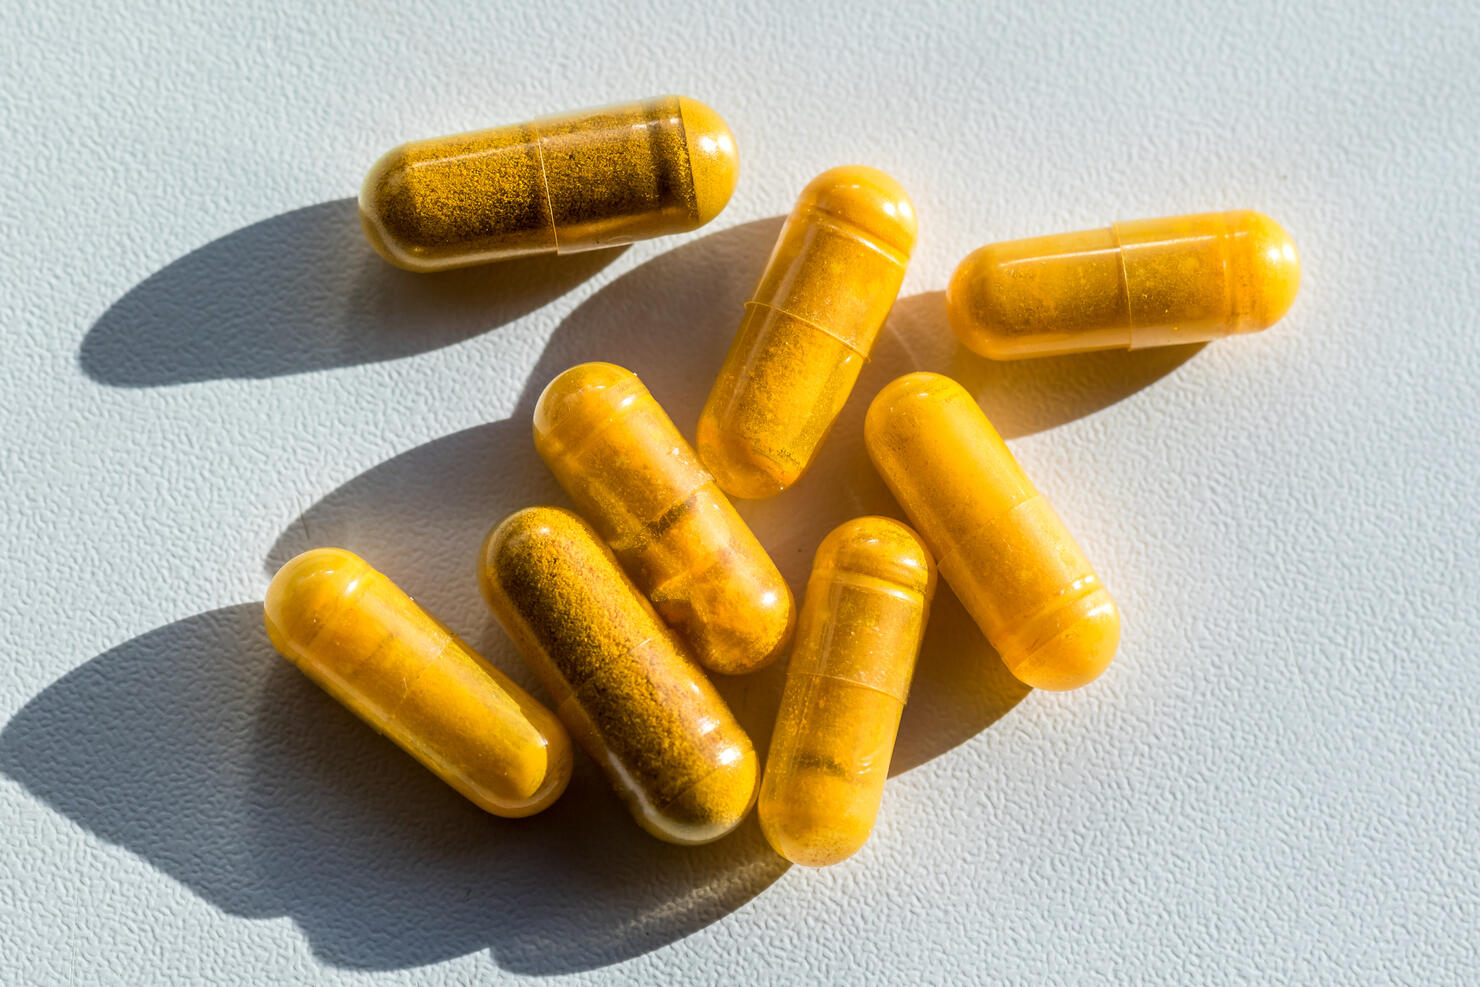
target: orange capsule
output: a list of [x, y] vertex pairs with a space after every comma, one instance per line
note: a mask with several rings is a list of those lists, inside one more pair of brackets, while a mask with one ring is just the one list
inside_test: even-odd
[[682, 96], [664, 96], [637, 102], [569, 113], [522, 123], [405, 144], [386, 153], [369, 170], [358, 201], [362, 227], [372, 247], [391, 263], [413, 271], [433, 271], [531, 254], [587, 250], [692, 230], [707, 223], [725, 207], [737, 182], [738, 162], [733, 136], [724, 121], [705, 104]]
[[1300, 282], [1300, 262], [1294, 245], [1284, 228], [1256, 211], [1232, 211], [1117, 223], [1108, 228], [990, 244], [970, 254], [955, 270], [947, 291], [948, 320], [963, 345], [983, 356], [1003, 360], [1113, 348], [1133, 349], [1205, 341], [1233, 334], [1260, 331], [1278, 322], [1293, 302]]
[[1051, 690], [1072, 689], [1092, 681], [1109, 665], [1119, 643], [1120, 623], [1118, 608], [1052, 506], [1034, 487], [971, 395], [957, 382], [936, 373], [913, 373], [892, 381], [874, 398], [865, 418], [865, 441], [872, 461], [937, 560], [938, 569], [1014, 675], [1028, 686]]
[[735, 497], [756, 498], [771, 496], [797, 481], [808, 467], [848, 397], [898, 293], [918, 231], [913, 203], [898, 182], [883, 172], [863, 166], [845, 166], [822, 173], [806, 186], [788, 218], [701, 414], [696, 437], [697, 453], [723, 490]]
[[898, 728], [925, 627], [935, 583], [935, 568], [927, 548], [909, 527], [885, 517], [864, 517], [845, 522], [823, 540], [815, 556], [757, 805], [763, 833], [774, 849], [793, 863], [819, 867], [837, 863], [859, 850], [869, 838], [880, 806]]
[[679, 632], [704, 667], [732, 675], [752, 671], [769, 664], [789, 642], [794, 618], [794, 598], [775, 565], [650, 392], [632, 371], [607, 363], [585, 363], [561, 373], [544, 389], [534, 413], [534, 440], [541, 457], [668, 624]]
[[339, 549], [321, 548], [301, 554], [282, 566], [269, 587], [264, 604], [265, 625], [274, 647], [328, 693], [480, 807], [498, 816], [525, 817], [546, 808], [564, 791], [572, 769], [572, 752], [568, 733], [552, 713], [413, 602], [402, 590], [356, 555]]
[[533, 507], [514, 513], [494, 528], [485, 541], [478, 565], [480, 587], [488, 604], [555, 702], [558, 714], [587, 753], [599, 763], [639, 824], [656, 837], [679, 845], [715, 841], [739, 825], [754, 802], [759, 774], [754, 746], [716, 690], [620, 568], [610, 550], [582, 520], [570, 512], [551, 507]]

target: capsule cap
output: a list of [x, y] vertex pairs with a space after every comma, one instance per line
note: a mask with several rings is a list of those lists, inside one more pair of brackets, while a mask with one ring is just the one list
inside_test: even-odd
[[757, 756], [748, 742], [743, 749], [735, 749], [735, 759], [710, 773], [665, 805], [659, 814], [661, 818], [651, 824], [659, 838], [681, 845], [697, 845], [721, 838], [740, 824], [756, 800], [760, 775]]
[[[1025, 655], [1010, 661], [1009, 669], [1015, 677], [1030, 687], [1050, 691], [1065, 691], [1078, 688], [1094, 680], [1108, 667], [1118, 648], [1121, 624], [1118, 608], [1107, 591], [1101, 589], [1066, 609], [1059, 617], [1063, 628], [1048, 640]], [[1015, 656], [1003, 652], [1005, 662]]]
[[733, 135], [725, 121], [712, 108], [694, 99], [679, 96], [679, 111], [687, 145], [697, 208], [696, 226], [707, 224], [725, 208], [737, 184], [739, 166], [737, 150]]
[[375, 571], [362, 559], [350, 551], [334, 548], [317, 548], [298, 555], [283, 565], [270, 583], [264, 602], [264, 618], [271, 642], [282, 655], [296, 661], [324, 625], [351, 603], [364, 585], [364, 579]]
[[897, 250], [907, 258], [912, 251], [918, 234], [917, 218], [912, 201], [901, 185], [887, 173], [868, 166], [848, 165], [828, 170], [815, 177], [803, 190], [797, 204], [798, 210], [810, 207], [859, 228], [882, 243]]
[[1293, 240], [1280, 224], [1264, 214], [1254, 211], [1245, 211], [1230, 215], [1230, 225], [1246, 243], [1243, 253], [1248, 267], [1248, 281], [1253, 286], [1254, 302], [1246, 316], [1248, 330], [1261, 330], [1271, 326], [1286, 314], [1298, 293], [1301, 277], [1301, 263]]
[[545, 388], [537, 402], [533, 418], [533, 429], [537, 444], [571, 428], [588, 430], [601, 424], [597, 417], [614, 413], [643, 390], [637, 376], [629, 370], [613, 364], [601, 362], [588, 362], [570, 368], [555, 377]]
[[918, 535], [906, 525], [890, 518], [869, 516], [852, 519], [835, 528], [824, 540], [817, 553], [813, 569], [850, 572], [883, 580], [928, 598], [934, 593], [935, 567], [930, 553]]

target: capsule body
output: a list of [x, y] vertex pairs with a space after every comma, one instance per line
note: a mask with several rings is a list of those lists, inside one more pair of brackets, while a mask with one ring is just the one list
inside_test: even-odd
[[381, 732], [477, 805], [495, 815], [521, 818], [546, 808], [564, 791], [572, 769], [570, 737], [553, 714], [414, 603], [407, 595], [358, 556], [340, 549], [322, 548], [303, 553], [282, 566], [269, 587], [263, 608], [267, 630], [275, 649], [375, 730]]
[[479, 580], [486, 600], [555, 701], [557, 712], [580, 744], [601, 766], [639, 824], [658, 838], [678, 844], [704, 843], [723, 836], [740, 823], [754, 801], [758, 777], [757, 758], [751, 742], [717, 692], [624, 573], [596, 533], [575, 515], [557, 508], [534, 507], [513, 514], [493, 529], [484, 544], [479, 563]]
[[574, 112], [523, 123], [405, 144], [387, 153], [370, 168], [358, 200], [362, 226], [373, 248], [392, 264], [415, 271], [432, 271], [531, 254], [591, 249], [695, 229], [711, 220], [728, 202], [739, 172], [734, 140], [723, 120], [710, 107], [686, 97], [664, 96], [639, 102]]
[[535, 447], [584, 516], [613, 550], [626, 571], [704, 667], [727, 675], [752, 671], [772, 662], [790, 640], [794, 614], [793, 596], [776, 567], [668, 417], [634, 373], [608, 363], [586, 363], [563, 372], [547, 386], [534, 410]]
[[902, 523], [881, 517], [865, 517], [843, 523], [824, 540], [815, 557], [757, 805], [762, 829], [771, 846], [790, 861], [807, 866], [825, 866], [842, 861], [862, 847], [871, 833], [881, 801], [899, 723], [923, 634], [936, 579], [931, 555], [917, 535]]
[[822, 173], [806, 186], [782, 231], [703, 410], [697, 430], [697, 453], [723, 489], [734, 497], [757, 498], [773, 495], [796, 481], [807, 468], [846, 401], [899, 290], [918, 230], [912, 201], [895, 180], [876, 169], [848, 165]]
[[1119, 610], [1050, 504], [1036, 490], [970, 394], [955, 381], [934, 373], [913, 373], [891, 382], [872, 402], [865, 420], [865, 440], [871, 459], [935, 557], [941, 573], [1013, 674], [1028, 686], [1051, 690], [1072, 689], [1095, 679], [1110, 662], [1119, 643]]
[[1292, 240], [1277, 223], [1256, 211], [1232, 211], [1118, 223], [1108, 228], [991, 244], [970, 254], [954, 271], [947, 293], [949, 323], [964, 346], [986, 357], [1010, 359], [1112, 348], [1138, 348], [1196, 342], [1266, 329], [1286, 313], [1299, 287], [1300, 262]]

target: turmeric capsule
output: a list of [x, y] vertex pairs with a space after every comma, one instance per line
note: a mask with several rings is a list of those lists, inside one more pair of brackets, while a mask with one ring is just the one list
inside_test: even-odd
[[733, 136], [725, 123], [710, 107], [684, 96], [663, 97], [402, 145], [379, 158], [367, 175], [359, 198], [360, 221], [373, 248], [392, 264], [414, 271], [433, 271], [530, 254], [587, 250], [696, 229], [713, 219], [726, 205], [736, 184], [738, 164]]
[[1014, 675], [1030, 687], [1052, 690], [1073, 689], [1095, 679], [1111, 661], [1119, 641], [1120, 619], [1117, 607], [1051, 505], [1034, 487], [970, 394], [955, 381], [934, 373], [913, 373], [894, 380], [876, 396], [865, 417], [865, 442], [872, 461], [937, 560], [939, 570]]
[[936, 571], [929, 552], [911, 528], [883, 517], [864, 517], [844, 523], [825, 539], [816, 554], [767, 761], [758, 806], [761, 827], [772, 848], [793, 863], [817, 867], [837, 863], [861, 849], [873, 829], [934, 588]]
[[505, 817], [525, 817], [548, 807], [564, 790], [571, 774], [572, 752], [568, 733], [552, 713], [423, 610], [385, 576], [348, 551], [320, 547], [287, 561], [270, 583], [264, 606], [266, 629], [275, 648], [329, 694], [484, 810]]
[[725, 492], [737, 497], [758, 498], [773, 495], [796, 481], [807, 468], [848, 397], [899, 290], [917, 234], [917, 222], [911, 199], [893, 178], [873, 168], [846, 165], [823, 173], [807, 184], [783, 229], [702, 412], [697, 431], [697, 453]]
[[545, 388], [534, 413], [534, 441], [542, 458], [664, 620], [680, 634], [702, 665], [716, 672], [735, 674], [755, 670], [771, 662], [790, 640], [795, 606], [790, 590], [766, 553], [663, 410], [634, 373], [608, 363], [585, 363], [563, 372]]
[[963, 345], [981, 355], [1003, 360], [1113, 348], [1133, 349], [1196, 342], [1266, 329], [1283, 316], [1294, 300], [1300, 282], [1300, 263], [1293, 241], [1277, 223], [1256, 211], [1232, 211], [1118, 223], [1108, 228], [992, 244], [973, 252], [956, 268], [947, 290], [948, 320]]
[[639, 824], [656, 837], [677, 844], [700, 844], [722, 837], [740, 823], [754, 801], [758, 777], [757, 757], [751, 742], [717, 692], [617, 564], [612, 552], [580, 518], [556, 507], [533, 507], [513, 514], [493, 529], [483, 545], [478, 570], [484, 598], [555, 701], [557, 712], [580, 744], [601, 766]]

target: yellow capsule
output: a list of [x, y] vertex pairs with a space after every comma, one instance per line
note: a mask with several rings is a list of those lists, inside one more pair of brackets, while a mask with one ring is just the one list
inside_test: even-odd
[[784, 227], [701, 414], [696, 441], [699, 456], [724, 491], [736, 497], [757, 498], [771, 496], [795, 482], [806, 470], [847, 399], [900, 288], [918, 230], [912, 200], [892, 177], [872, 168], [846, 165], [823, 173], [807, 184]]
[[792, 594], [776, 567], [668, 417], [634, 373], [608, 363], [586, 363], [563, 372], [545, 388], [534, 413], [534, 441], [540, 455], [661, 616], [684, 639], [702, 665], [727, 675], [749, 672], [769, 664], [789, 642], [795, 613]]
[[913, 373], [892, 381], [874, 398], [865, 418], [865, 441], [872, 461], [937, 560], [938, 569], [1014, 675], [1030, 687], [1052, 690], [1073, 689], [1094, 679], [1109, 665], [1119, 641], [1120, 619], [1116, 605], [1051, 505], [1034, 487], [970, 394], [955, 381], [934, 373]]
[[1232, 211], [1117, 223], [1108, 228], [991, 244], [973, 252], [956, 268], [947, 290], [948, 319], [961, 343], [978, 354], [1001, 360], [1114, 348], [1131, 349], [1205, 341], [1233, 334], [1264, 330], [1280, 319], [1292, 304], [1300, 282], [1300, 263], [1293, 241], [1277, 223], [1256, 211]]
[[889, 518], [865, 517], [843, 523], [823, 541], [816, 554], [761, 787], [757, 812], [766, 838], [779, 854], [797, 864], [818, 867], [837, 863], [861, 849], [871, 833], [881, 801], [899, 723], [923, 635], [935, 582], [934, 564], [926, 547], [910, 528]]
[[722, 837], [740, 823], [754, 801], [758, 777], [757, 758], [751, 742], [718, 693], [622, 571], [610, 550], [579, 517], [554, 507], [534, 507], [513, 514], [493, 529], [483, 545], [478, 568], [480, 585], [487, 602], [556, 703], [557, 712], [580, 744], [599, 763], [639, 824], [656, 837], [677, 844], [700, 844]]
[[266, 629], [275, 648], [329, 694], [480, 807], [498, 816], [523, 817], [544, 810], [565, 790], [572, 769], [572, 751], [568, 733], [552, 713], [423, 610], [385, 576], [348, 551], [320, 547], [287, 561], [270, 583], [264, 606]]
[[733, 137], [725, 122], [708, 106], [683, 96], [662, 97], [402, 145], [379, 158], [367, 175], [358, 201], [362, 226], [373, 248], [392, 264], [414, 271], [433, 271], [530, 254], [587, 250], [696, 229], [713, 219], [727, 204], [735, 186], [739, 165]]

